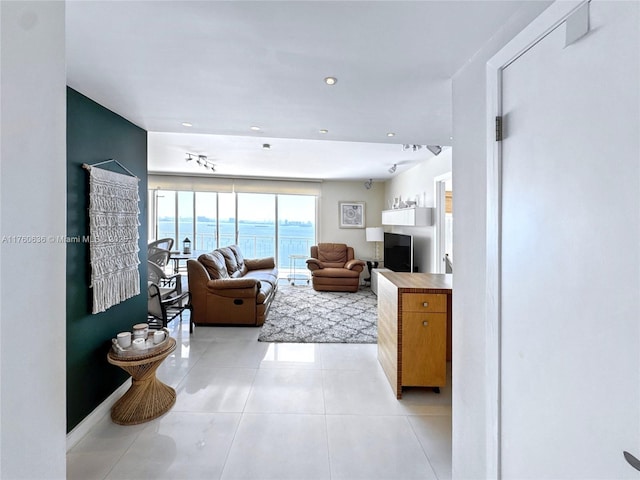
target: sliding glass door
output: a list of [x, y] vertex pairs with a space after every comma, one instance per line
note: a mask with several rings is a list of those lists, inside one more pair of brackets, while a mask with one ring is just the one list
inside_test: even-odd
[[217, 231], [218, 224], [217, 211], [217, 194], [214, 192], [195, 192], [195, 208], [196, 220], [195, 243], [192, 244], [195, 251], [213, 251], [217, 246], [217, 240], [218, 236]]
[[194, 211], [194, 192], [181, 191], [177, 192], [178, 230], [177, 246], [176, 250], [181, 250], [183, 247], [183, 242], [187, 239], [191, 240], [191, 245], [193, 250], [195, 232]]
[[278, 268], [287, 270], [291, 265], [291, 255], [310, 255], [310, 247], [315, 244], [316, 232], [316, 197], [303, 195], [278, 195], [277, 199], [278, 203], [277, 213], [278, 223]]
[[174, 249], [177, 245], [176, 224], [176, 191], [156, 191], [156, 218], [155, 231], [153, 235], [149, 235], [149, 238], [161, 239], [164, 238], [172, 238], [174, 241]]
[[233, 245], [236, 243], [236, 199], [234, 193], [218, 193], [218, 204], [219, 208], [218, 212], [219, 224], [219, 238], [218, 247]]
[[148, 238], [174, 238], [174, 250], [181, 250], [184, 239], [189, 238], [194, 253], [209, 252], [220, 247], [238, 244], [245, 258], [273, 257], [285, 276], [291, 264], [291, 255], [309, 255], [311, 246], [316, 242], [316, 197], [309, 195], [287, 195], [256, 193], [229, 193], [155, 190], [156, 211], [154, 228]]
[[253, 258], [276, 257], [275, 242], [276, 235], [275, 220], [275, 202], [276, 196], [272, 194], [239, 193], [237, 197], [238, 213], [238, 244], [245, 258]]

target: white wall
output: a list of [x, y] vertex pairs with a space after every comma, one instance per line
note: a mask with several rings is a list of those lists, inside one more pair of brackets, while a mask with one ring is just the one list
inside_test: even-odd
[[63, 479], [66, 475], [66, 391], [65, 324], [66, 245], [51, 240], [51, 236], [66, 235], [66, 82], [65, 59], [65, 2], [4, 2], [0, 4], [2, 81], [0, 87], [1, 106], [0, 189], [0, 232], [3, 240], [0, 244], [0, 404], [1, 441], [0, 446], [0, 477], [4, 479], [34, 478]]
[[[452, 148], [445, 147], [440, 154], [424, 161], [408, 170], [397, 175], [390, 180], [386, 182], [384, 205], [384, 209], [388, 209], [394, 198], [401, 197], [403, 201], [408, 200], [418, 201], [418, 206], [435, 207], [434, 179], [439, 176], [452, 171]], [[436, 271], [436, 263], [434, 257], [435, 225], [424, 227], [403, 227], [397, 226], [385, 227], [385, 231], [412, 234], [414, 241], [414, 265], [418, 267], [419, 272], [432, 273]]]
[[356, 257], [362, 259], [373, 258], [375, 253], [375, 244], [366, 242], [364, 229], [351, 229], [339, 228], [339, 201], [365, 201], [365, 227], [381, 227], [381, 213], [384, 203], [384, 184], [380, 182], [374, 182], [371, 189], [365, 189], [364, 180], [359, 182], [355, 181], [327, 181], [322, 183], [321, 192], [319, 199], [318, 242], [345, 243], [350, 246], [354, 247]]
[[485, 361], [485, 303], [486, 285], [485, 278], [486, 256], [486, 121], [486, 62], [503, 46], [547, 7], [551, 2], [528, 2], [453, 78], [453, 208], [455, 215], [453, 240], [456, 263], [454, 279], [453, 317], [453, 476], [457, 479], [488, 478], [486, 455], [487, 437], [492, 427], [486, 422]]

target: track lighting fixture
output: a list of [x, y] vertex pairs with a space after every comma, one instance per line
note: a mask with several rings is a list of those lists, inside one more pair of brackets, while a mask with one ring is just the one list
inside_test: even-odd
[[368, 179], [370, 180], [364, 182], [364, 185], [367, 190], [371, 189], [372, 187], [373, 181], [372, 179]]
[[408, 144], [403, 144], [402, 147], [403, 151], [411, 150], [415, 152], [416, 151], [417, 151], [424, 147], [422, 145]]
[[397, 168], [397, 164], [393, 164], [388, 170], [390, 174], [393, 174], [395, 172]]
[[212, 161], [208, 160], [207, 156], [203, 155], [199, 155], [193, 154], [187, 152], [185, 160], [187, 162], [191, 161], [195, 159], [197, 164], [207, 169], [212, 171], [210, 172], [215, 172], [215, 166]]
[[440, 154], [442, 150], [442, 147], [437, 145], [427, 145], [426, 148], [432, 153], [436, 156]]

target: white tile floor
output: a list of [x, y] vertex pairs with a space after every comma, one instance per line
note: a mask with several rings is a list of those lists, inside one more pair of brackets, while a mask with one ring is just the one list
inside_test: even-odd
[[278, 344], [257, 342], [259, 328], [196, 327], [193, 335], [189, 336], [187, 320], [181, 326], [174, 321], [170, 327], [178, 343], [177, 350], [158, 368], [157, 377], [177, 390], [176, 405], [161, 418], [138, 426], [113, 425], [108, 415], [67, 454], [67, 479], [296, 479], [451, 479], [451, 383], [438, 394], [426, 389], [406, 389], [401, 400], [397, 401], [376, 358], [377, 345], [329, 344]]

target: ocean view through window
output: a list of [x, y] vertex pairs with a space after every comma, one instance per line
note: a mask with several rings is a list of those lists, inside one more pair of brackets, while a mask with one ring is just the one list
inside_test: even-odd
[[245, 258], [259, 258], [273, 256], [283, 276], [289, 271], [291, 255], [309, 255], [310, 247], [316, 243], [316, 197], [309, 195], [195, 192], [156, 191], [156, 203], [155, 230], [149, 238], [174, 238], [174, 249], [180, 249], [184, 239], [188, 237], [192, 242], [194, 254], [208, 252], [222, 246], [238, 244]]

